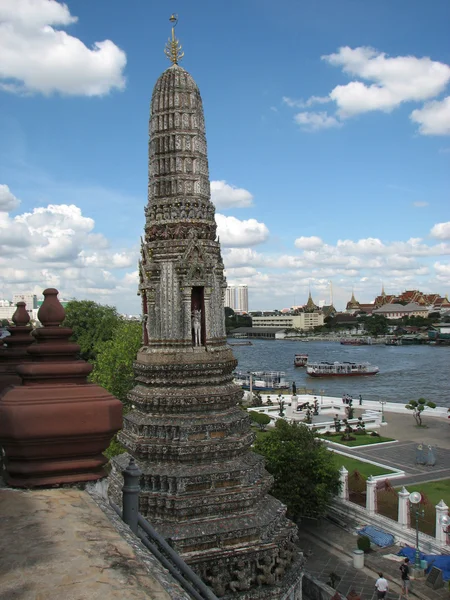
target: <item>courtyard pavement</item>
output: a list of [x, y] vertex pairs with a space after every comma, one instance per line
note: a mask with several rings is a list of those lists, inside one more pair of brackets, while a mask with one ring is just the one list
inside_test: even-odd
[[[420, 428], [416, 426], [412, 415], [406, 415], [391, 413], [385, 413], [387, 424], [378, 430], [381, 436], [393, 438], [396, 442], [385, 444], [376, 444], [355, 448], [350, 448], [343, 446], [334, 445], [335, 450], [340, 450], [354, 457], [378, 462], [395, 469], [405, 470], [406, 476], [395, 480], [400, 485], [411, 486], [415, 484], [444, 479], [450, 479], [450, 420], [433, 418], [423, 419], [426, 427]], [[436, 461], [435, 466], [416, 465], [416, 449], [418, 444], [431, 445], [435, 451]], [[361, 411], [357, 409], [355, 413], [358, 417]]]
[[[308, 557], [305, 567], [306, 571], [324, 583], [330, 584], [330, 573], [335, 573], [341, 578], [335, 589], [345, 598], [352, 589], [361, 595], [361, 600], [375, 600], [377, 596], [375, 590], [375, 582], [378, 577], [378, 572], [382, 572], [388, 581], [390, 590], [385, 600], [398, 600], [400, 592], [400, 581], [399, 562], [385, 558], [385, 554], [396, 554], [400, 549], [399, 545], [376, 550], [365, 556], [365, 566], [362, 570], [354, 568], [352, 550], [356, 548], [356, 536], [325, 519], [315, 522], [300, 522], [299, 527], [299, 545]], [[448, 592], [445, 588], [434, 590], [427, 586], [423, 580], [411, 581], [410, 597], [425, 600], [448, 600]]]

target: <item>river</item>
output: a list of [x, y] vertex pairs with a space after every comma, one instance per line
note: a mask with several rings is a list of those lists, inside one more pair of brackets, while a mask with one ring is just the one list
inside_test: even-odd
[[[382, 400], [405, 403], [412, 399], [423, 397], [439, 405], [450, 407], [450, 388], [449, 384], [450, 364], [450, 347], [431, 346], [427, 345], [395, 346], [376, 345], [368, 346], [344, 346], [336, 342], [309, 342], [274, 340], [252, 340], [252, 346], [233, 346], [232, 351], [239, 362], [238, 371], [284, 371], [291, 385], [294, 380], [298, 387], [306, 387], [318, 395], [322, 389], [324, 395], [341, 397], [345, 392], [356, 398], [361, 394], [364, 400]], [[379, 367], [380, 371], [376, 376], [358, 377], [324, 378], [318, 379], [307, 376], [305, 368], [294, 367], [293, 362], [295, 353], [307, 353], [309, 362], [324, 361], [332, 362], [337, 361], [368, 362]], [[228, 339], [231, 344], [238, 340]]]

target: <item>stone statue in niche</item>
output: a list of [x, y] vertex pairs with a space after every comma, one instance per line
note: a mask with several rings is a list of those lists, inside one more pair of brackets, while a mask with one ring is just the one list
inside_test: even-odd
[[194, 334], [194, 346], [201, 346], [201, 310], [196, 309], [192, 311], [191, 317], [193, 334]]

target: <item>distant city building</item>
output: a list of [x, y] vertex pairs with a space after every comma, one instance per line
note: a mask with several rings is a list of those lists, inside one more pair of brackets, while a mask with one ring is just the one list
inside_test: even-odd
[[375, 306], [378, 308], [387, 304], [403, 304], [416, 303], [422, 306], [428, 307], [430, 311], [437, 311], [450, 309], [450, 302], [447, 296], [443, 297], [436, 293], [426, 294], [418, 290], [407, 290], [398, 295], [390, 295], [386, 294], [383, 285], [381, 294], [375, 298]]
[[8, 300], [0, 300], [0, 320], [6, 320], [10, 321], [16, 309], [16, 307], [13, 303]]
[[37, 309], [38, 305], [37, 296], [31, 292], [25, 292], [23, 293], [17, 293], [13, 295], [13, 303], [14, 307], [18, 302], [25, 302], [27, 311], [32, 318], [33, 309]]
[[[438, 294], [426, 294], [418, 290], [407, 290], [398, 295], [390, 294], [386, 294], [383, 286], [380, 295], [376, 297], [373, 303], [364, 304], [357, 301], [353, 292], [350, 300], [346, 306], [345, 313], [354, 314], [358, 312], [363, 312], [367, 314], [375, 314], [378, 309], [384, 306], [391, 305], [401, 305], [405, 306], [411, 304], [416, 304], [428, 310], [422, 311], [421, 315], [427, 316], [424, 312], [441, 312], [450, 309], [450, 302], [447, 296], [442, 297]], [[387, 312], [396, 312], [394, 309]]]
[[265, 317], [252, 317], [252, 323], [253, 327], [273, 327], [279, 329], [286, 328], [303, 330], [307, 331], [324, 324], [324, 316], [322, 312], [308, 313], [303, 312], [296, 315], [269, 316]]
[[248, 312], [248, 286], [246, 285], [239, 285], [237, 289], [237, 310], [241, 311], [242, 312]]
[[357, 301], [355, 297], [353, 292], [350, 300], [346, 306], [345, 312], [349, 314], [354, 314], [358, 312], [363, 312], [369, 315], [371, 315], [373, 311], [376, 307], [374, 303], [366, 303], [364, 304]]
[[225, 307], [228, 307], [234, 310], [236, 309], [236, 287], [234, 286], [228, 286], [226, 290], [225, 301]]
[[420, 316], [426, 318], [428, 315], [429, 311], [428, 307], [421, 306], [417, 303], [410, 303], [406, 305], [399, 304], [395, 303], [389, 303], [384, 305], [377, 309], [373, 310], [372, 315], [382, 315], [389, 319], [399, 319], [405, 316]]

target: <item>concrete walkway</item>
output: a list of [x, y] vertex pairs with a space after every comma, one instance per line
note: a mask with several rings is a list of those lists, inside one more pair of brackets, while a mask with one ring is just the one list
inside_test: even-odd
[[[350, 591], [354, 590], [361, 595], [362, 600], [375, 600], [377, 596], [375, 592], [375, 582], [380, 571], [384, 574], [389, 583], [390, 590], [387, 596], [387, 600], [397, 600], [400, 592], [400, 574], [399, 569], [400, 563], [386, 558], [386, 554], [396, 554], [401, 548], [397, 546], [377, 550], [365, 555], [365, 566], [362, 570], [354, 568], [352, 551], [356, 548], [356, 536], [348, 532], [325, 519], [315, 522], [302, 522], [299, 526], [299, 543], [305, 554], [309, 555], [304, 570], [324, 583], [330, 583], [330, 574], [334, 573], [340, 577], [340, 581], [336, 585], [335, 589], [345, 598]], [[411, 582], [410, 598], [418, 598], [422, 600], [448, 600], [448, 593], [447, 589], [434, 590], [426, 586], [424, 579]]]
[[139, 548], [139, 544], [123, 524], [122, 535], [87, 492], [75, 489], [64, 489], [25, 491], [0, 488], [0, 600], [169, 600], [174, 599], [187, 600], [188, 596], [171, 578], [151, 554]]

